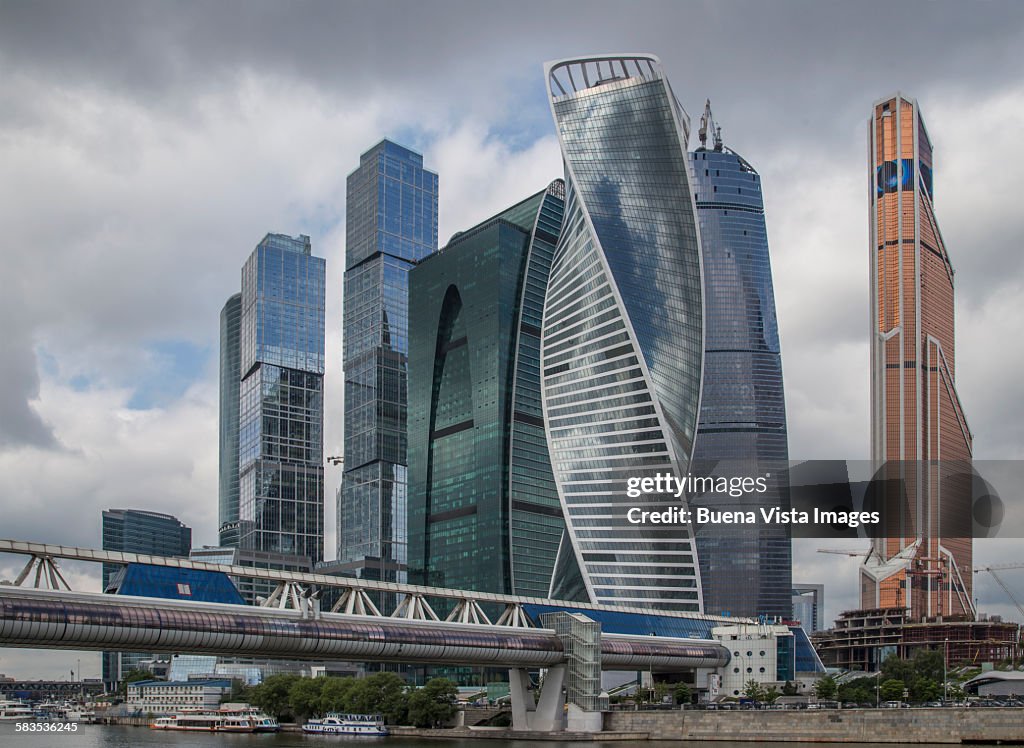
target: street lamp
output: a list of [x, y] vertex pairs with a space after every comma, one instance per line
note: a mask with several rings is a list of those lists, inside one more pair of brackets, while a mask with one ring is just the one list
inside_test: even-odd
[[944, 642], [944, 701], [948, 701], [948, 644], [949, 640], [947, 635]]
[[882, 671], [880, 670], [875, 674], [876, 682], [876, 709], [880, 707], [880, 676], [882, 675]]

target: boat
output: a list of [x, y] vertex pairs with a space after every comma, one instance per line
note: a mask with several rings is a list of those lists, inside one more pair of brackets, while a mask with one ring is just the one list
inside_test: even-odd
[[183, 712], [177, 714], [158, 718], [149, 726], [155, 730], [251, 733], [256, 731], [253, 721], [246, 715], [222, 714], [218, 712], [203, 712], [189, 713]]
[[225, 715], [240, 716], [248, 718], [252, 724], [255, 732], [259, 733], [276, 732], [280, 731], [280, 725], [276, 719], [261, 712], [258, 708], [246, 705], [247, 706], [229, 707], [222, 706], [219, 711], [220, 714]]
[[389, 735], [381, 715], [347, 714], [329, 713], [320, 719], [312, 719], [303, 725], [303, 732], [314, 734], [332, 734], [369, 737], [383, 737]]
[[0, 721], [35, 721], [35, 715], [31, 706], [19, 701], [0, 700]]
[[65, 717], [67, 721], [74, 722], [81, 724], [94, 724], [96, 720], [95, 712], [83, 707], [71, 707], [65, 711]]

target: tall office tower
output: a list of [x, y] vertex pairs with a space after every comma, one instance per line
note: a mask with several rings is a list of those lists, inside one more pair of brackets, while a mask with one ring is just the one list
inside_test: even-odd
[[547, 450], [540, 399], [539, 349], [544, 296], [563, 214], [564, 182], [556, 180], [549, 187], [467, 231], [456, 234], [443, 250], [419, 264], [409, 275], [410, 343], [409, 378], [409, 581], [432, 586], [546, 597], [564, 524]]
[[641, 55], [579, 58], [546, 64], [545, 70], [566, 173], [567, 194], [564, 224], [553, 261], [544, 311], [542, 342], [542, 393], [548, 443], [566, 526], [551, 589], [553, 597], [587, 597], [594, 602], [683, 611], [702, 611], [700, 578], [690, 525], [648, 526], [629, 523], [626, 511], [635, 505], [651, 511], [685, 507], [685, 499], [667, 493], [628, 498], [627, 478], [687, 474], [697, 423], [703, 349], [703, 320], [699, 234], [687, 162], [688, 118], [673, 94], [657, 57]]
[[[769, 476], [766, 493], [749, 493], [736, 498], [720, 494], [693, 495], [690, 504], [728, 511], [757, 511], [763, 507], [788, 508], [787, 474], [788, 444], [780, 349], [760, 176], [743, 157], [724, 146], [708, 102], [700, 127], [700, 146], [691, 156], [703, 261], [705, 325], [703, 387], [693, 467], [694, 475]], [[789, 525], [705, 524], [696, 531], [696, 545], [701, 574], [705, 612], [745, 616], [767, 615], [788, 618], [792, 616], [791, 543]]]
[[422, 155], [384, 139], [360, 157], [360, 166], [347, 179], [346, 268], [344, 278], [344, 326], [345, 420], [344, 473], [338, 493], [338, 569], [366, 578], [402, 581], [406, 575], [408, 295], [408, 273], [417, 262], [437, 251], [438, 175], [423, 168]]
[[[916, 101], [898, 94], [875, 103], [869, 125], [871, 302], [871, 430], [872, 460], [890, 481], [885, 500], [884, 537], [876, 538], [861, 570], [861, 600], [863, 608], [900, 607], [909, 609], [911, 620], [934, 616], [974, 616], [970, 519], [972, 437], [955, 388], [954, 349], [954, 271], [934, 214], [932, 176], [933, 150]], [[902, 485], [902, 495], [892, 495], [893, 485]]]
[[219, 411], [219, 531], [220, 545], [226, 547], [237, 547], [239, 543], [239, 405], [241, 373], [241, 293], [235, 293], [225, 304], [220, 314]]
[[239, 433], [239, 519], [240, 547], [246, 551], [288, 555], [314, 563], [323, 559], [323, 449], [322, 442], [325, 327], [325, 259], [312, 256], [309, 237], [267, 234], [248, 258], [242, 270], [241, 367]]
[[[191, 549], [192, 531], [176, 518], [170, 515], [150, 511], [126, 509], [110, 509], [102, 512], [102, 550], [188, 558]], [[151, 653], [102, 652], [102, 676], [104, 683], [109, 685], [119, 683], [125, 674], [138, 667], [140, 662], [154, 657]], [[113, 579], [124, 567], [119, 564], [102, 564], [103, 588], [105, 592]]]

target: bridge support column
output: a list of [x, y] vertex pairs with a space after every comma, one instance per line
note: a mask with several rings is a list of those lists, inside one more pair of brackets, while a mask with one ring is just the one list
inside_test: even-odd
[[516, 731], [531, 731], [554, 732], [564, 730], [564, 690], [566, 670], [566, 665], [557, 665], [549, 668], [542, 684], [539, 702], [535, 700], [534, 695], [529, 689], [529, 676], [526, 669], [510, 669], [510, 692], [513, 716], [512, 729]]

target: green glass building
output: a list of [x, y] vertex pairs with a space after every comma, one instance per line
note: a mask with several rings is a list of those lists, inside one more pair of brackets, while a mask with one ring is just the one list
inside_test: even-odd
[[461, 589], [546, 597], [564, 524], [545, 439], [540, 396], [540, 336], [544, 301], [552, 255], [558, 240], [564, 204], [564, 183], [559, 179], [540, 192], [467, 231], [456, 234], [444, 249], [420, 262], [409, 274], [409, 443], [408, 552], [410, 582]]

